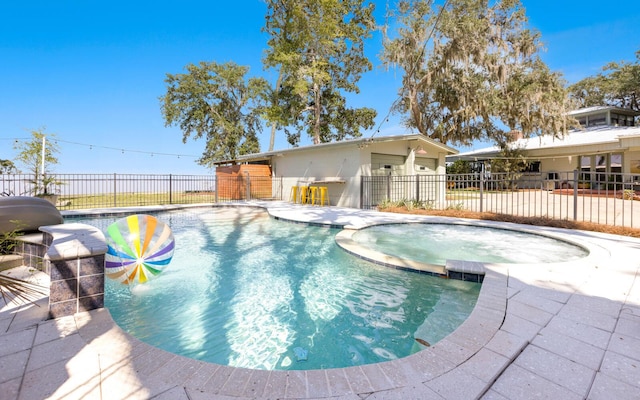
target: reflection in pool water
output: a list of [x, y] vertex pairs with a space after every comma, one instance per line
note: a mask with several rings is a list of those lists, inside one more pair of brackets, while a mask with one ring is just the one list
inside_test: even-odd
[[357, 231], [351, 238], [360, 245], [390, 255], [436, 265], [445, 265], [446, 259], [501, 263], [540, 263], [563, 262], [585, 257], [589, 254], [584, 248], [558, 239], [524, 232], [469, 225], [418, 223], [414, 224], [394, 224], [373, 226]]
[[[172, 228], [176, 241], [176, 249], [172, 263], [156, 280], [131, 288], [107, 281], [105, 301], [116, 322], [126, 331], [145, 342], [174, 353], [206, 361], [240, 367], [263, 369], [316, 369], [368, 364], [406, 356], [422, 348], [415, 339], [433, 344], [451, 332], [465, 320], [475, 305], [480, 288], [479, 284], [450, 280], [377, 266], [347, 254], [335, 245], [334, 237], [338, 230], [276, 221], [262, 211], [245, 208], [201, 208], [153, 214]], [[77, 222], [89, 223], [103, 229], [117, 218], [99, 218]]]

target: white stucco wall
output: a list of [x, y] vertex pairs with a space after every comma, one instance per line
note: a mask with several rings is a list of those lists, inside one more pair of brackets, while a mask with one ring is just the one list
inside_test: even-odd
[[[407, 158], [403, 174], [410, 175], [415, 175], [412, 149], [416, 148], [420, 143], [415, 140], [399, 140], [397, 141], [374, 142], [359, 146], [355, 143], [341, 146], [320, 146], [284, 152], [280, 155], [272, 157], [272, 171], [274, 176], [284, 178], [283, 185], [283, 194], [284, 200], [290, 200], [291, 188], [295, 186], [305, 186], [314, 181], [335, 180], [339, 179], [344, 182], [318, 183], [318, 186], [327, 186], [331, 205], [358, 208], [360, 204], [360, 198], [361, 176], [371, 176], [371, 154], [376, 153], [402, 156]], [[437, 147], [422, 143], [423, 149], [428, 153], [422, 157], [436, 159], [436, 169], [438, 174], [445, 174], [445, 153]]]
[[634, 151], [626, 152], [623, 156], [623, 171], [630, 173], [638, 173], [640, 170], [640, 150], [638, 151]]
[[360, 149], [355, 146], [334, 147], [306, 150], [285, 153], [281, 156], [272, 158], [273, 174], [278, 177], [285, 177], [283, 184], [284, 199], [288, 201], [292, 186], [306, 185], [313, 181], [342, 179], [345, 183], [323, 183], [318, 185], [328, 187], [330, 204], [347, 207], [359, 207], [359, 200], [360, 172], [361, 168]]
[[551, 172], [566, 172], [575, 170], [578, 166], [578, 156], [572, 157], [561, 157], [546, 159], [541, 160], [540, 171], [544, 174]]

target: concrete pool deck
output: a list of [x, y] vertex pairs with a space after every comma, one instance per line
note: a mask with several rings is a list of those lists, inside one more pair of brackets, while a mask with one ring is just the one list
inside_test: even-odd
[[[227, 367], [177, 356], [142, 343], [121, 330], [104, 309], [46, 321], [47, 297], [41, 300], [42, 307], [9, 304], [0, 309], [0, 400], [13, 399], [219, 399], [332, 398], [350, 400], [369, 399], [519, 399], [538, 398], [561, 399], [638, 399], [640, 394], [640, 240], [590, 232], [526, 226], [526, 230], [557, 236], [580, 244], [592, 250], [589, 257], [575, 262], [533, 265], [486, 265], [486, 275], [477, 304], [471, 315], [456, 331], [431, 347], [408, 357], [383, 363], [339, 369], [303, 371], [262, 371]], [[267, 208], [271, 215], [281, 219], [307, 223], [337, 225], [355, 229], [376, 223], [464, 221], [438, 217], [402, 215], [333, 207], [294, 206], [279, 202], [257, 203], [246, 203]], [[514, 225], [482, 221], [488, 225], [507, 228]]]

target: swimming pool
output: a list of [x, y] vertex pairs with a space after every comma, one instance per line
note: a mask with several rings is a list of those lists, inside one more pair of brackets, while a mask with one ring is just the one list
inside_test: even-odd
[[405, 223], [377, 225], [356, 231], [350, 238], [362, 247], [389, 255], [435, 265], [445, 265], [447, 260], [460, 260], [499, 263], [551, 263], [572, 261], [585, 257], [589, 254], [587, 250], [578, 245], [551, 237], [519, 231], [471, 225], [436, 223]]
[[[153, 214], [171, 226], [177, 242], [173, 262], [157, 279], [131, 289], [111, 281], [106, 284], [105, 303], [115, 320], [123, 329], [145, 342], [171, 352], [206, 361], [232, 366], [259, 369], [307, 369], [332, 368], [373, 363], [406, 356], [440, 340], [463, 322], [475, 305], [481, 285], [380, 267], [347, 254], [335, 245], [334, 237], [338, 230], [279, 221], [269, 217], [265, 211], [247, 208], [201, 208]], [[73, 220], [93, 225], [103, 230], [118, 217]]]

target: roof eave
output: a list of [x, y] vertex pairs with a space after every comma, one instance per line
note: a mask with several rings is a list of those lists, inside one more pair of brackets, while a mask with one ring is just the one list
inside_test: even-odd
[[419, 140], [429, 145], [434, 146], [447, 153], [452, 154], [456, 154], [460, 151], [420, 134], [407, 134], [405, 135], [386, 136], [377, 138], [361, 138], [335, 142], [325, 143], [272, 151], [244, 155], [239, 157], [235, 160], [229, 160], [217, 162], [215, 164], [229, 163], [234, 161], [236, 162], [244, 162], [271, 159], [270, 158], [292, 152], [307, 151], [335, 147], [340, 147], [350, 145], [364, 145], [374, 143], [379, 143], [406, 140]]

